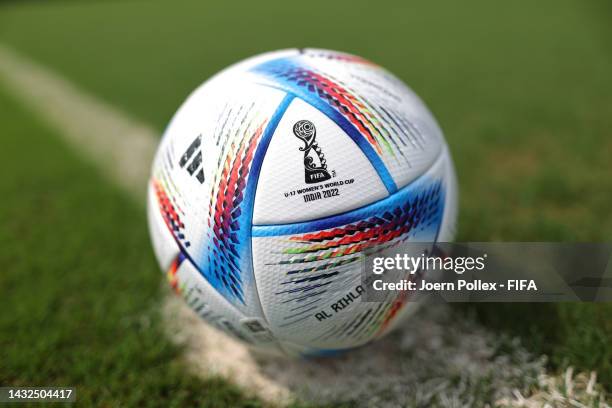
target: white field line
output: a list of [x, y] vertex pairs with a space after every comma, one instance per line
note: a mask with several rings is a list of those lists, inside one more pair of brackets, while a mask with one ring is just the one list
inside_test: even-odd
[[149, 167], [156, 149], [158, 132], [151, 127], [132, 118], [78, 88], [73, 84], [0, 44], [0, 74], [9, 90], [56, 129], [72, 145], [84, 153], [117, 183], [131, 194], [135, 194], [144, 204], [144, 194], [149, 173]]
[[[349, 398], [363, 406], [410, 405], [467, 406], [484, 401], [513, 406], [533, 406], [543, 401], [558, 401], [563, 397], [555, 388], [564, 381], [547, 376], [542, 359], [531, 356], [516, 342], [489, 331], [469, 319], [459, 319], [447, 305], [428, 305], [411, 319], [406, 326], [379, 342], [338, 358], [315, 361], [300, 361], [261, 356], [251, 353], [246, 347], [204, 324], [177, 298], [169, 296], [163, 307], [169, 334], [174, 341], [186, 346], [185, 357], [193, 371], [202, 376], [218, 375], [231, 381], [267, 401], [285, 402], [295, 397], [322, 402], [327, 402]], [[112, 180], [143, 205], [150, 164], [158, 142], [157, 131], [87, 93], [56, 74], [0, 44], [0, 79], [8, 89], [37, 115], [44, 119], [62, 135], [68, 142], [92, 161]], [[593, 375], [587, 377], [583, 394], [588, 396], [587, 403], [600, 396]], [[501, 355], [497, 351], [502, 342], [507, 352]], [[575, 394], [568, 398], [581, 403]]]

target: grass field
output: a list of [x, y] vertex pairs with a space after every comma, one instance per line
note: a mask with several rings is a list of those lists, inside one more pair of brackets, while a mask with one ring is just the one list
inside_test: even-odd
[[[159, 129], [160, 133], [179, 104], [194, 87], [224, 66], [255, 53], [278, 48], [311, 46], [349, 51], [376, 61], [404, 79], [428, 104], [443, 127], [455, 159], [461, 188], [460, 241], [610, 241], [612, 237], [612, 168], [609, 163], [612, 152], [612, 8], [605, 2], [558, 1], [490, 3], [428, 2], [348, 3], [315, 1], [281, 7], [272, 2], [206, 4], [194, 1], [168, 2], [0, 2], [0, 40], [68, 77], [81, 87]], [[78, 385], [85, 402], [101, 401], [111, 406], [120, 399], [132, 405], [153, 397], [163, 406], [188, 402], [242, 404], [256, 403], [222, 380], [201, 381], [186, 374], [176, 350], [163, 336], [157, 309], [160, 281], [150, 248], [142, 209], [121, 194], [23, 107], [0, 93], [1, 168], [6, 176], [0, 179], [0, 244], [0, 294], [5, 312], [0, 317], [0, 384], [30, 384], [48, 381]], [[532, 353], [548, 355], [552, 373], [571, 365], [580, 370], [594, 370], [610, 392], [612, 385], [612, 304], [489, 305], [461, 306], [456, 313], [473, 313], [490, 328], [518, 335]]]

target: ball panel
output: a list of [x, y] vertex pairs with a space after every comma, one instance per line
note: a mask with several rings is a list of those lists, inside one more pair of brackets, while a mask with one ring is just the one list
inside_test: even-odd
[[[272, 330], [279, 339], [317, 349], [339, 349], [357, 346], [384, 334], [405, 306], [404, 294], [389, 294], [388, 302], [374, 303], [362, 302], [361, 257], [364, 250], [373, 251], [397, 245], [406, 241], [434, 242], [441, 228], [449, 179], [446, 179], [446, 156], [440, 156], [438, 161], [420, 178], [387, 198], [345, 214], [311, 222], [279, 226], [253, 226], [253, 252], [254, 270], [264, 314]], [[411, 303], [408, 308], [416, 307]]]
[[151, 181], [157, 196], [156, 206], [166, 220], [168, 228], [181, 249], [192, 261], [214, 288], [248, 316], [262, 316], [252, 272], [250, 249], [250, 233], [256, 177], [251, 177], [253, 169], [259, 169], [262, 157], [256, 158], [259, 143], [272, 135], [265, 135], [275, 114], [285, 96], [283, 92], [245, 82], [220, 79], [206, 84], [193, 94], [177, 113], [165, 133], [155, 159]]
[[[331, 120], [312, 106], [296, 97], [283, 116], [272, 138], [264, 158], [258, 182], [254, 208], [253, 223], [257, 225], [292, 223], [316, 219], [348, 211], [371, 203], [387, 196], [387, 191], [380, 178], [368, 160], [355, 143]], [[300, 126], [307, 129], [308, 135], [300, 135]]]
[[441, 131], [435, 120], [421, 100], [402, 82], [384, 69], [361, 58], [323, 50], [307, 50], [297, 55], [269, 60], [251, 68], [252, 72], [260, 75], [263, 83], [280, 88], [297, 96], [315, 107], [332, 119], [355, 141], [375, 167], [389, 191], [393, 192], [420, 176], [431, 166], [440, 153], [444, 143]]
[[174, 231], [180, 234], [182, 221], [179, 215], [167, 195], [160, 190], [153, 180], [150, 185], [148, 193], [148, 220], [155, 253], [162, 269], [166, 274], [167, 280], [176, 294], [182, 297], [190, 308], [202, 319], [218, 329], [235, 338], [243, 341], [262, 350], [277, 354], [281, 352], [281, 347], [268, 327], [261, 313], [246, 315], [233, 305], [214, 288], [180, 248], [175, 235], [169, 231]]
[[247, 317], [231, 304], [212, 287], [196, 268], [181, 252], [172, 263], [167, 272], [168, 281], [176, 293], [183, 298], [189, 307], [203, 320], [229, 335], [259, 348], [278, 352], [280, 346], [267, 326], [263, 318]]

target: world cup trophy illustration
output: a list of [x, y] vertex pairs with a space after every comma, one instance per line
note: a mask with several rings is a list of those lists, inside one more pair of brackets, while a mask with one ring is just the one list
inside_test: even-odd
[[305, 182], [309, 184], [330, 180], [331, 176], [327, 169], [327, 165], [324, 155], [321, 150], [316, 141], [316, 129], [313, 123], [307, 120], [300, 120], [293, 125], [293, 134], [305, 143], [304, 147], [298, 148], [304, 152]]

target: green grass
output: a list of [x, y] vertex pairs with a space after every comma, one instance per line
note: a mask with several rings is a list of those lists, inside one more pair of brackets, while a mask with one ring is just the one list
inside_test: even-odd
[[143, 210], [106, 182], [93, 169], [60, 143], [58, 138], [0, 91], [0, 122], [2, 126], [2, 142], [0, 150], [0, 194], [0, 264], [3, 270], [0, 276], [0, 384], [4, 386], [76, 386], [78, 404], [90, 406], [260, 406], [259, 402], [245, 396], [237, 389], [221, 380], [202, 381], [188, 374], [179, 356], [179, 351], [171, 345], [161, 326], [158, 304], [161, 298], [159, 270], [151, 253]]
[[[610, 241], [612, 237], [611, 189], [612, 125], [612, 9], [606, 1], [581, 2], [577, 0], [496, 2], [378, 2], [354, 1], [349, 3], [315, 0], [293, 5], [268, 1], [211, 4], [195, 1], [165, 2], [87, 2], [9, 3], [0, 8], [0, 39], [59, 71], [88, 90], [162, 130], [179, 104], [194, 87], [223, 67], [249, 55], [278, 48], [313, 46], [354, 52], [382, 64], [403, 79], [425, 99], [443, 127], [455, 159], [461, 187], [460, 241]], [[487, 325], [519, 335], [532, 351], [548, 353], [555, 370], [571, 363], [581, 369], [596, 369], [609, 390], [612, 386], [611, 350], [612, 338], [610, 304], [475, 305], [475, 312]], [[141, 246], [147, 240], [145, 232], [131, 238], [122, 227], [115, 244]], [[2, 256], [18, 257], [28, 246], [17, 242], [10, 251], [4, 248]], [[30, 227], [43, 240], [49, 240], [47, 226]], [[51, 188], [42, 182], [28, 190], [32, 195]], [[42, 269], [50, 259], [39, 254], [33, 260]], [[99, 194], [96, 184], [83, 186], [89, 194]], [[92, 302], [107, 302], [101, 291]], [[107, 220], [111, 227], [122, 224], [115, 220]], [[142, 221], [134, 221], [134, 228], [142, 228]], [[138, 262], [152, 262], [149, 254]]]

